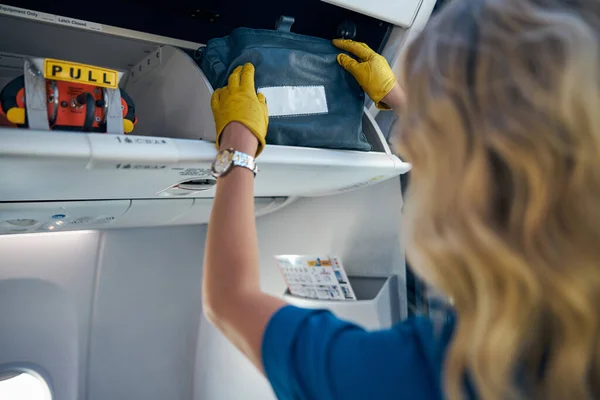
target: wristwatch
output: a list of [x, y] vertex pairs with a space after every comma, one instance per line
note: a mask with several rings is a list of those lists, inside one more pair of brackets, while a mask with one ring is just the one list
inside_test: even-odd
[[236, 166], [246, 168], [252, 171], [256, 177], [257, 167], [255, 160], [255, 158], [249, 155], [231, 148], [229, 149], [221, 150], [217, 155], [211, 166], [211, 170], [213, 177], [218, 178], [225, 176]]

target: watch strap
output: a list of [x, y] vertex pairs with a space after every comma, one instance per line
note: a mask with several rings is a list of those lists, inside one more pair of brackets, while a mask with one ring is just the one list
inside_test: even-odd
[[232, 162], [232, 166], [236, 166], [246, 168], [252, 171], [256, 177], [257, 170], [257, 166], [255, 158], [245, 153], [231, 149], [229, 150], [233, 153]]

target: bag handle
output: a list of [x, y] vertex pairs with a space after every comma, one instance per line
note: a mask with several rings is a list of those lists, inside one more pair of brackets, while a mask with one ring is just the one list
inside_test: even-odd
[[284, 16], [280, 16], [280, 17], [276, 24], [275, 29], [280, 32], [291, 32], [291, 28], [295, 21], [295, 17]]

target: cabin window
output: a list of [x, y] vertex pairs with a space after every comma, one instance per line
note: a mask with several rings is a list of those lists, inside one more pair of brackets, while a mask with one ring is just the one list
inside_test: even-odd
[[4, 372], [0, 372], [0, 399], [7, 400], [51, 400], [52, 398], [50, 390], [48, 385], [40, 376], [25, 372], [19, 371], [6, 371]]

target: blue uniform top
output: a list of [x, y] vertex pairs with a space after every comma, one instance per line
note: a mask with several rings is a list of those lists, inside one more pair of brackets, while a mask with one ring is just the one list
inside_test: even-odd
[[443, 399], [441, 377], [441, 371], [446, 348], [451, 338], [453, 323], [448, 324], [437, 333], [430, 319], [423, 317], [413, 317], [387, 330], [369, 332], [351, 323], [339, 319], [329, 312], [322, 310], [308, 310], [286, 305], [274, 314], [267, 326], [262, 343], [262, 359], [266, 375], [279, 399], [306, 400], [400, 399]]

